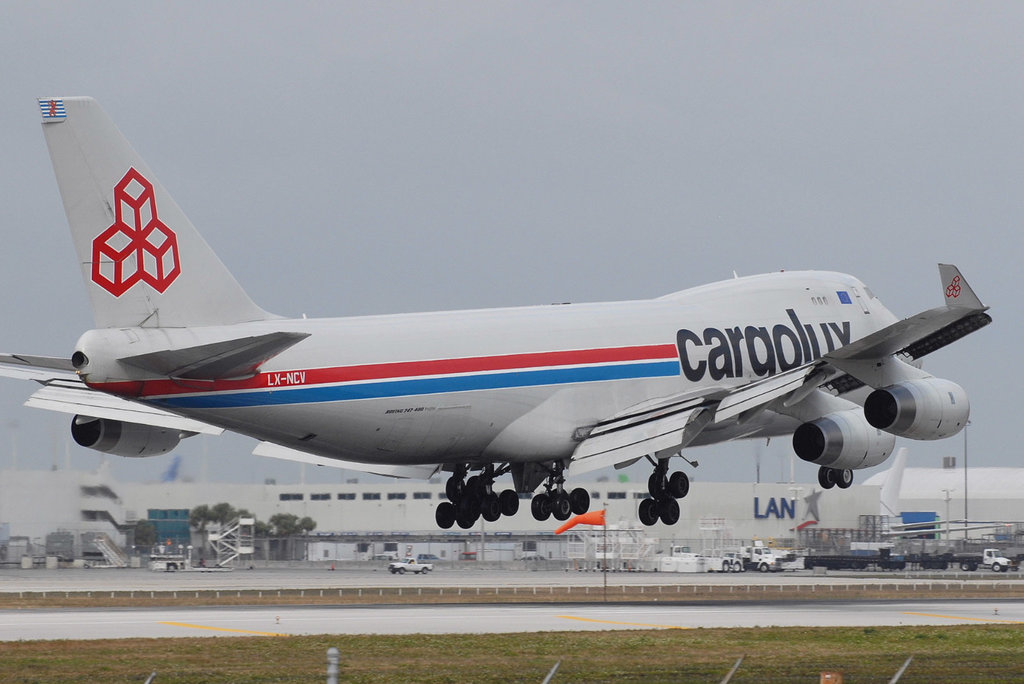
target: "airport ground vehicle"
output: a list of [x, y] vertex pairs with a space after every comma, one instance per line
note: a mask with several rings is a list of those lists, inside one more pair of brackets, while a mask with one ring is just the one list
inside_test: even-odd
[[758, 541], [751, 546], [740, 547], [739, 556], [744, 570], [767, 572], [779, 572], [783, 569], [782, 564], [786, 559], [784, 555], [769, 547], [764, 546], [762, 542]]
[[990, 569], [994, 572], [1005, 572], [1010, 569], [1015, 571], [1019, 569], [1019, 561], [1015, 559], [1011, 559], [1002, 555], [999, 549], [993, 548], [985, 549], [979, 557], [977, 554], [957, 554], [954, 558], [959, 564], [960, 569], [964, 571], [973, 571], [981, 567]]
[[433, 564], [419, 562], [413, 558], [407, 558], [403, 560], [391, 562], [388, 567], [389, 571], [393, 574], [402, 574], [409, 572], [420, 574], [424, 574], [433, 570]]

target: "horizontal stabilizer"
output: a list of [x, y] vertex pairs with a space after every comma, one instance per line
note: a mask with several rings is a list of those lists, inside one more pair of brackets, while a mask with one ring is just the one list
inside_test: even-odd
[[316, 455], [293, 449], [269, 442], [260, 442], [253, 451], [253, 455], [280, 459], [315, 465], [353, 470], [390, 477], [412, 479], [428, 479], [440, 470], [440, 465], [410, 465], [406, 466], [381, 464], [372, 464], [342, 460]]
[[75, 369], [71, 363], [70, 359], [62, 357], [53, 357], [19, 354], [0, 354], [0, 363], [42, 369], [48, 369], [73, 373]]
[[213, 435], [221, 435], [223, 429], [203, 422], [183, 417], [155, 408], [90, 389], [79, 381], [57, 381], [38, 390], [25, 402], [27, 406], [71, 414], [78, 414], [95, 418], [115, 420], [189, 432]]
[[308, 337], [309, 333], [276, 332], [267, 334], [177, 349], [154, 352], [118, 359], [124, 363], [166, 377], [196, 380], [217, 380], [253, 377], [261, 364]]

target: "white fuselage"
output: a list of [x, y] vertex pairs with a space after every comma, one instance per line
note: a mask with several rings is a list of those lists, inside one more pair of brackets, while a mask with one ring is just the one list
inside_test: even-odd
[[[787, 272], [733, 279], [680, 292], [653, 300], [326, 319], [278, 319], [216, 327], [104, 329], [87, 332], [77, 347], [93, 360], [84, 379], [91, 386], [255, 437], [318, 455], [368, 463], [402, 464], [549, 460], [571, 456], [584, 429], [645, 401], [686, 393], [704, 397], [810, 360], [895, 322], [895, 318], [855, 277], [829, 272]], [[213, 383], [156, 378], [116, 360], [122, 357], [280, 331], [309, 333], [309, 337], [264, 363], [255, 377]], [[766, 410], [760, 418], [740, 426], [733, 422], [706, 429], [697, 443], [792, 431], [796, 422]]]

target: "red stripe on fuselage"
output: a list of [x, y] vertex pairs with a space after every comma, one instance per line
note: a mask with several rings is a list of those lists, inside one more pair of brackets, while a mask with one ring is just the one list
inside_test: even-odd
[[[263, 372], [251, 378], [240, 380], [218, 380], [214, 381], [161, 379], [155, 380], [100, 383], [86, 383], [92, 388], [119, 395], [134, 397], [152, 397], [181, 394], [273, 388], [284, 389], [290, 387], [411, 377], [513, 370], [551, 366], [567, 366], [677, 358], [677, 348], [671, 344], [533, 353], [435, 360], [398, 362], [300, 370]], [[303, 374], [302, 383], [271, 383], [271, 379], [297, 373]]]

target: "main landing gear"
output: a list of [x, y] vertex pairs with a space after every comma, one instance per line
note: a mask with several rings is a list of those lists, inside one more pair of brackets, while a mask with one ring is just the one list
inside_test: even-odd
[[851, 469], [836, 469], [823, 466], [819, 468], [818, 479], [820, 486], [824, 489], [829, 489], [836, 487], [843, 489], [847, 489], [853, 484], [854, 477]]
[[498, 494], [492, 490], [495, 478], [508, 472], [507, 465], [497, 469], [490, 463], [477, 474], [466, 479], [470, 464], [459, 464], [446, 483], [446, 494], [449, 500], [438, 504], [435, 513], [436, 524], [443, 529], [449, 529], [455, 524], [464, 529], [472, 528], [480, 517], [489, 522], [497, 521], [502, 515], [509, 516], [515, 515], [519, 507], [519, 498], [515, 490], [507, 489]]
[[679, 471], [668, 474], [668, 459], [658, 461], [648, 482], [648, 487], [651, 498], [644, 499], [640, 504], [638, 513], [640, 521], [646, 526], [654, 525], [660, 519], [665, 525], [674, 525], [680, 518], [680, 509], [677, 499], [685, 498], [689, 491], [689, 480], [685, 472]]
[[531, 503], [531, 511], [534, 518], [539, 521], [547, 520], [551, 516], [560, 521], [566, 520], [573, 514], [579, 515], [588, 511], [590, 506], [590, 494], [585, 488], [575, 488], [569, 492], [565, 492], [564, 464], [560, 462], [555, 462], [550, 469], [548, 479], [544, 486], [545, 491], [534, 496]]

